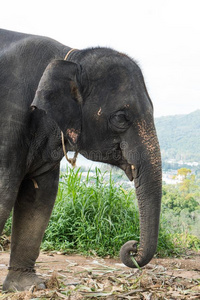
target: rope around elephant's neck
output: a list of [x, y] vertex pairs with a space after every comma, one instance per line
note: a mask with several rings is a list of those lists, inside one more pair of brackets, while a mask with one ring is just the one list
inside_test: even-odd
[[65, 61], [67, 61], [68, 57], [70, 54], [71, 53], [74, 51], [78, 50], [74, 48], [72, 48], [72, 49], [68, 51], [64, 58]]
[[[72, 166], [73, 167], [75, 167], [76, 163], [76, 160], [78, 155], [78, 151], [77, 150], [74, 154], [74, 157], [72, 158], [68, 158], [67, 153], [65, 146], [64, 139], [64, 135], [62, 131], [61, 132], [62, 146], [64, 155], [66, 159]], [[69, 50], [65, 56], [64, 60], [67, 61], [68, 57], [69, 57], [70, 53], [78, 49], [72, 48], [73, 49]]]

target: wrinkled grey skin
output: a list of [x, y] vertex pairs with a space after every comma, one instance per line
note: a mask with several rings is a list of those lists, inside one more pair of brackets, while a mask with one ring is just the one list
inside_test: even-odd
[[[161, 162], [159, 146], [154, 125], [152, 104], [146, 89], [141, 71], [137, 64], [127, 56], [111, 49], [99, 48], [73, 51], [69, 54], [68, 61], [64, 61], [64, 56], [71, 49], [55, 41], [47, 38], [0, 30], [0, 232], [2, 232], [5, 223], [13, 207], [14, 208], [11, 246], [10, 269], [3, 286], [3, 290], [27, 290], [34, 284], [39, 288], [45, 288], [44, 282], [32, 271], [39, 252], [40, 244], [51, 214], [57, 192], [59, 176], [59, 163], [63, 156], [61, 140], [61, 130], [64, 134], [66, 149], [77, 151], [90, 159], [107, 163], [117, 166], [123, 170], [131, 181], [134, 179], [140, 212], [140, 245], [138, 250], [134, 241], [130, 241], [123, 246], [120, 252], [121, 259], [129, 267], [135, 267], [130, 257], [130, 253], [135, 253], [135, 258], [139, 265], [143, 266], [150, 261], [156, 250], [158, 234], [161, 196]], [[34, 182], [40, 187], [35, 189]]]

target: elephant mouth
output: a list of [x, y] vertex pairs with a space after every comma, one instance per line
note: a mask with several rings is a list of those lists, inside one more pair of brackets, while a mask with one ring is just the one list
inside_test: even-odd
[[132, 164], [128, 164], [128, 163], [126, 164], [122, 164], [120, 167], [125, 173], [131, 182], [132, 180], [133, 182], [133, 180], [136, 176], [136, 170], [134, 165]]

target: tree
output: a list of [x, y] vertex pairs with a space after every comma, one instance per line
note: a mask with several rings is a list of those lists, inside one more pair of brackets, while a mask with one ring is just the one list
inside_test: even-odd
[[191, 174], [192, 171], [189, 169], [185, 168], [181, 168], [177, 170], [177, 177], [178, 175], [183, 176], [184, 179], [186, 179], [186, 177], [190, 174]]

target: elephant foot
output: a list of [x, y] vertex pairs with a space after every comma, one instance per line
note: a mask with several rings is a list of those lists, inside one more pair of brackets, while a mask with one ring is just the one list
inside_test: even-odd
[[39, 290], [40, 289], [45, 289], [46, 287], [43, 279], [36, 275], [34, 271], [35, 270], [27, 270], [22, 271], [18, 270], [9, 270], [9, 272], [3, 284], [3, 290], [6, 291], [12, 292], [21, 291], [25, 291], [30, 290], [31, 287], [34, 286]]

